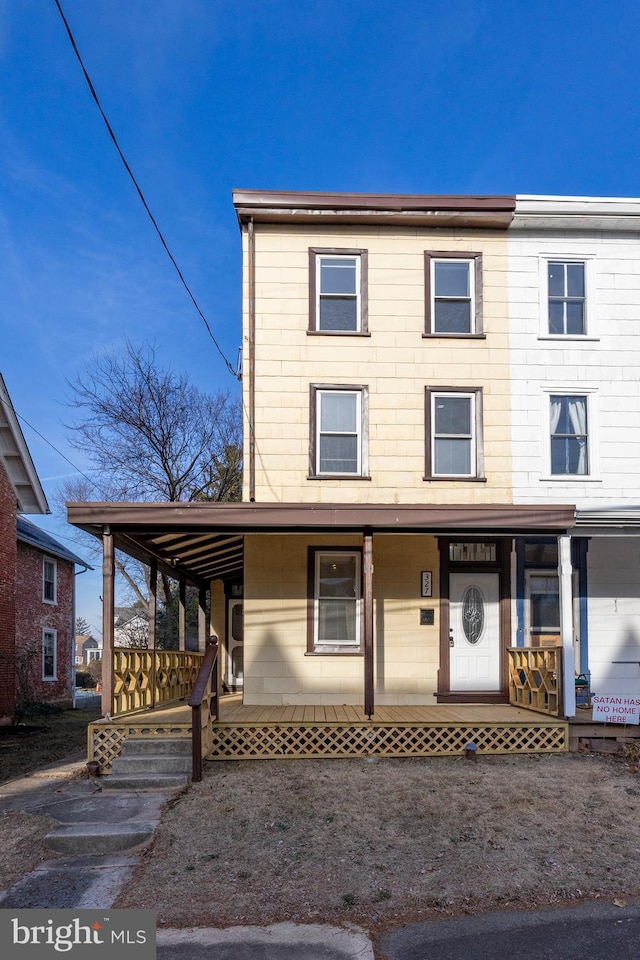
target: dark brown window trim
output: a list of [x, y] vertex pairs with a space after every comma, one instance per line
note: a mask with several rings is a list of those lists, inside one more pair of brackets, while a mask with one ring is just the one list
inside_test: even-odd
[[[308, 333], [328, 335], [368, 335], [368, 250], [356, 248], [324, 248], [310, 247], [308, 251], [309, 259], [309, 308]], [[360, 261], [360, 328], [356, 331], [335, 332], [331, 331], [321, 331], [317, 329], [316, 304], [317, 282], [316, 259], [317, 255], [330, 256], [347, 256], [358, 257]]]
[[488, 336], [484, 333], [454, 334], [432, 333], [422, 333], [422, 339], [441, 339], [452, 340], [456, 339], [461, 340], [486, 340]]
[[336, 547], [329, 545], [309, 545], [307, 549], [307, 648], [305, 656], [335, 656], [362, 657], [364, 653], [364, 639], [361, 634], [359, 646], [346, 648], [344, 652], [340, 650], [331, 650], [317, 651], [314, 646], [315, 642], [315, 571], [316, 553], [320, 552], [327, 553], [358, 553], [360, 557], [360, 595], [361, 601], [363, 592], [362, 575], [362, 548], [358, 546], [343, 546]]
[[323, 651], [307, 650], [304, 654], [305, 657], [331, 657], [331, 656], [343, 658], [344, 657], [358, 657], [362, 658], [364, 655], [364, 649], [359, 649], [356, 651], [347, 651], [343, 652], [339, 651]]
[[457, 482], [487, 483], [487, 479], [485, 476], [479, 477], [462, 477], [453, 475], [451, 476], [431, 476], [425, 475], [422, 479], [426, 482]]
[[360, 337], [371, 338], [371, 332], [357, 331], [335, 331], [313, 330], [307, 330], [306, 332], [307, 336], [322, 337], [334, 337], [339, 336], [344, 337], [348, 336], [355, 337]]
[[309, 480], [325, 481], [330, 480], [338, 480], [371, 481], [372, 479], [371, 475], [351, 474], [308, 474], [306, 479]]
[[[329, 384], [311, 383], [310, 390], [309, 459], [309, 467], [307, 479], [320, 480], [342, 479], [355, 480], [370, 480], [368, 454], [369, 432], [369, 409], [368, 386], [363, 384]], [[348, 392], [361, 392], [360, 457], [361, 473], [345, 474], [319, 473], [317, 469], [316, 431], [318, 411], [317, 393], [323, 391]]]
[[[424, 252], [425, 288], [425, 336], [435, 336], [449, 339], [478, 337], [483, 334], [483, 310], [482, 253], [466, 251], [439, 251], [429, 250]], [[431, 277], [431, 262], [433, 260], [452, 259], [474, 261], [474, 296], [475, 302], [474, 329], [468, 334], [449, 334], [437, 332], [433, 328]]]
[[[469, 482], [486, 481], [484, 469], [483, 409], [483, 388], [478, 386], [445, 386], [425, 386], [425, 469], [423, 481], [465, 481]], [[442, 393], [476, 394], [475, 411], [475, 475], [470, 477], [438, 475], [433, 475], [432, 468], [431, 450], [432, 442], [431, 404], [432, 395]]]

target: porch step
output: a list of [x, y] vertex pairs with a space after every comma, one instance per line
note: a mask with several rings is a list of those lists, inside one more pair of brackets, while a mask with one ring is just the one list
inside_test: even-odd
[[107, 854], [124, 851], [148, 842], [154, 834], [155, 824], [150, 822], [133, 821], [121, 823], [98, 823], [64, 824], [50, 831], [45, 838], [46, 847], [55, 852], [71, 855], [86, 854], [88, 850], [93, 855]]
[[139, 790], [178, 789], [186, 785], [191, 771], [191, 739], [181, 738], [156, 739], [150, 738], [138, 738], [125, 740], [120, 755], [113, 760], [111, 774], [102, 780], [103, 790]]
[[167, 754], [174, 756], [191, 756], [191, 739], [187, 737], [148, 738], [129, 738], [124, 741], [121, 755], [153, 755]]
[[102, 790], [113, 790], [117, 789], [131, 791], [169, 789], [179, 789], [187, 784], [188, 778], [186, 774], [145, 773], [139, 774], [132, 773], [118, 774], [113, 773], [101, 779]]

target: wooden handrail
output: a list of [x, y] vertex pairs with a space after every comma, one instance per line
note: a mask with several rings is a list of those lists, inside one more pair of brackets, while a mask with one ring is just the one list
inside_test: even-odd
[[[203, 726], [207, 726], [209, 733], [207, 738], [211, 739], [211, 721], [218, 719], [218, 654], [219, 646], [217, 637], [213, 637], [208, 645], [188, 703], [192, 708], [192, 782], [198, 782], [202, 780], [202, 757], [210, 748], [211, 744], [207, 743], [207, 749], [203, 751]], [[203, 704], [206, 700], [205, 710], [203, 713]], [[213, 676], [213, 683], [209, 684]]]

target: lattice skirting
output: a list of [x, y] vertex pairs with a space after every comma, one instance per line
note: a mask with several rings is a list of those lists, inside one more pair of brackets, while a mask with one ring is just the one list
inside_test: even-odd
[[[358, 756], [408, 757], [462, 755], [468, 742], [476, 743], [478, 754], [494, 754], [560, 753], [568, 750], [568, 724], [539, 722], [514, 724], [385, 724], [367, 723], [352, 725], [336, 723], [296, 724], [214, 724], [211, 759], [223, 760], [286, 758], [331, 758]], [[124, 740], [130, 737], [142, 738], [191, 737], [191, 724], [160, 724], [125, 722], [95, 723], [89, 725], [89, 757], [99, 762], [103, 773], [109, 773], [113, 759], [120, 753]]]
[[405, 757], [461, 755], [469, 742], [475, 743], [479, 754], [558, 753], [568, 751], [568, 723], [478, 724], [378, 724], [374, 723], [361, 725], [323, 724], [296, 725], [242, 724], [219, 724], [214, 726], [211, 759], [226, 760], [277, 758], [373, 756]]
[[121, 751], [123, 742], [128, 738], [146, 738], [150, 739], [178, 737], [191, 738], [191, 724], [154, 724], [144, 721], [144, 717], [139, 717], [136, 723], [131, 720], [124, 722], [99, 722], [90, 724], [88, 730], [88, 758], [98, 760], [103, 775], [110, 773], [113, 760]]

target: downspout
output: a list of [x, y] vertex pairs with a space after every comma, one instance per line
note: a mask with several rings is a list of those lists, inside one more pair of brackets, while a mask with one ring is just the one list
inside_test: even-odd
[[248, 326], [249, 374], [248, 419], [249, 441], [248, 451], [249, 455], [249, 502], [255, 502], [255, 328], [256, 324], [255, 283], [255, 245], [254, 222], [250, 218], [247, 224], [248, 248]]

